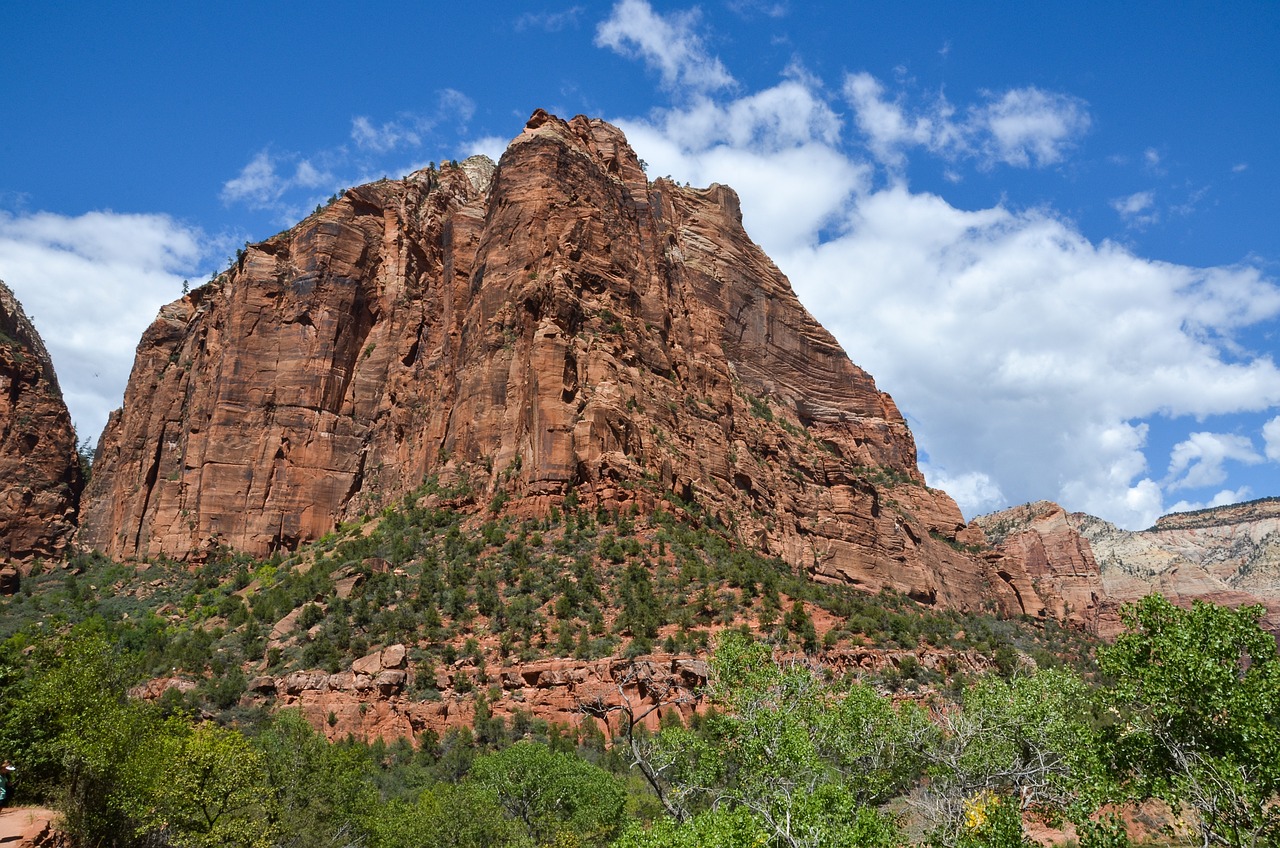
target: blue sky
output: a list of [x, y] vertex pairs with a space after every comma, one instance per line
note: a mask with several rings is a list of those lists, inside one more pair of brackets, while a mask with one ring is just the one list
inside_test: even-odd
[[747, 229], [788, 275], [802, 300], [895, 399], [913, 425], [929, 482], [952, 493], [968, 516], [1041, 497], [1139, 529], [1164, 512], [1280, 493], [1280, 145], [1280, 5], [1273, 3], [949, 3], [621, 2], [594, 4], [489, 3], [470, 10], [416, 3], [204, 4], [7, 4], [0, 40], [0, 272], [45, 335], [80, 434], [95, 440], [110, 410], [119, 405], [136, 341], [159, 307], [222, 268], [238, 246], [282, 230], [340, 188], [480, 151], [497, 156], [535, 108], [603, 117], [623, 127], [651, 173], [701, 185], [724, 182], [740, 191]]

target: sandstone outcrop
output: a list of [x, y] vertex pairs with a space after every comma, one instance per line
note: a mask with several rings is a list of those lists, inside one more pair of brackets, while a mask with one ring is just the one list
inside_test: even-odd
[[37, 332], [6, 285], [0, 282], [0, 560], [25, 562], [37, 557], [54, 558], [65, 552], [75, 530], [82, 475], [77, 453], [75, 432], [48, 355]]
[[1096, 517], [1081, 513], [1067, 513], [1055, 504], [1041, 502], [974, 519], [1003, 553], [1033, 574], [1045, 563], [1049, 583], [1072, 582], [1095, 562], [1100, 585], [1097, 607], [1097, 630], [1104, 638], [1120, 632], [1119, 607], [1156, 591], [1184, 606], [1197, 599], [1230, 606], [1260, 605], [1267, 609], [1262, 624], [1280, 634], [1280, 499], [1269, 499], [1161, 517], [1151, 529], [1128, 532]]
[[[311, 725], [331, 739], [344, 739], [349, 734], [364, 740], [380, 738], [389, 743], [402, 737], [412, 740], [428, 729], [442, 736], [449, 729], [474, 725], [477, 691], [486, 691], [485, 704], [491, 715], [512, 726], [519, 714], [570, 728], [595, 721], [610, 739], [618, 735], [624, 706], [651, 731], [656, 731], [664, 714], [676, 714], [685, 722], [706, 706], [702, 696], [710, 671], [705, 659], [690, 655], [664, 654], [593, 660], [547, 659], [483, 671], [464, 659], [451, 667], [436, 669], [429, 680], [418, 680], [419, 673], [404, 664], [404, 646], [392, 646], [355, 662], [350, 670], [330, 673], [319, 669], [251, 679], [245, 701], [298, 709]], [[862, 647], [824, 653], [818, 657], [779, 657], [784, 660], [810, 662], [838, 674], [877, 675], [910, 661], [915, 667], [977, 675], [991, 670], [991, 657], [975, 652], [940, 652], [927, 649], [888, 651]], [[169, 681], [154, 682], [144, 697], [158, 698]], [[396, 685], [377, 685], [377, 675], [395, 674]]]
[[163, 309], [140, 343], [125, 400], [103, 433], [83, 512], [81, 540], [116, 558], [195, 557], [222, 544], [257, 555], [294, 547], [414, 489], [430, 475], [471, 482], [494, 508], [525, 515], [544, 514], [569, 496], [608, 508], [673, 508], [726, 527], [745, 543], [782, 558], [820, 580], [901, 591], [925, 602], [967, 607], [990, 601], [1010, 613], [1043, 606], [1013, 587], [1027, 576], [1006, 574], [978, 555], [981, 534], [967, 526], [951, 497], [924, 486], [911, 433], [897, 408], [798, 302], [787, 280], [743, 231], [737, 195], [728, 187], [687, 188], [661, 178], [650, 183], [620, 130], [581, 116], [567, 122], [538, 111], [495, 166], [481, 157], [355, 188], [290, 230], [246, 249], [230, 270]]
[[1027, 613], [1039, 616], [1050, 616], [1092, 633], [1098, 633], [1105, 592], [1099, 567], [1089, 543], [1081, 536], [1071, 517], [1057, 504], [1041, 501], [974, 519], [997, 544], [997, 550], [989, 556], [990, 561], [1005, 574], [1017, 591]]

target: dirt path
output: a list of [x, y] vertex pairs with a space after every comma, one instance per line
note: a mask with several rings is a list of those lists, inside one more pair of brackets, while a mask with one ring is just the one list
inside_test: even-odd
[[58, 814], [52, 810], [35, 807], [17, 807], [0, 810], [0, 845], [4, 848], [25, 848], [39, 844], [40, 837], [47, 835]]

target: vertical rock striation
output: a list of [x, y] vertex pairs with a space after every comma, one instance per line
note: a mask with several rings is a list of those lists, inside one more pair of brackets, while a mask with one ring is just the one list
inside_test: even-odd
[[37, 332], [6, 285], [0, 282], [0, 560], [27, 561], [36, 557], [57, 557], [65, 551], [76, 527], [77, 505], [82, 483], [75, 433], [48, 354]]
[[743, 231], [736, 193], [720, 185], [695, 190], [661, 179], [650, 183], [619, 129], [596, 119], [563, 120], [537, 111], [495, 167], [482, 157], [352, 189], [290, 230], [246, 249], [232, 269], [163, 310], [140, 343], [124, 403], [104, 432], [84, 511], [82, 541], [116, 557], [193, 556], [220, 544], [257, 554], [295, 546], [413, 489], [429, 475], [472, 480], [495, 505], [520, 514], [541, 514], [568, 495], [610, 508], [683, 509], [824, 580], [899, 590], [925, 601], [968, 607], [986, 598], [1010, 612], [1023, 609], [1010, 581], [973, 551], [981, 540], [946, 494], [926, 487], [917, 469], [914, 440], [895, 405], [801, 306], [786, 279]]

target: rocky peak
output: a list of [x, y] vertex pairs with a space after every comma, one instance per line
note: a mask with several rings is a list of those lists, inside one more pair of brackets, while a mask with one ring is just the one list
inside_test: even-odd
[[997, 551], [989, 558], [1008, 578], [1018, 591], [1025, 610], [1038, 602], [1042, 608], [1028, 612], [1065, 621], [1092, 633], [1099, 632], [1104, 592], [1100, 570], [1089, 543], [1080, 534], [1065, 510], [1055, 502], [1039, 501], [977, 518], [974, 523], [983, 530]]
[[912, 436], [893, 402], [800, 304], [785, 277], [743, 231], [737, 195], [727, 187], [687, 188], [662, 179], [650, 183], [621, 131], [605, 122], [580, 116], [566, 122], [539, 109], [492, 170], [481, 158], [355, 188], [288, 231], [248, 248], [232, 269], [163, 310], [141, 340], [125, 400], [104, 433], [85, 509], [83, 540], [115, 557], [195, 557], [220, 544], [260, 555], [319, 537], [342, 519], [381, 508], [433, 476], [474, 486], [477, 508], [540, 516], [569, 497], [610, 510], [675, 510], [721, 526], [745, 544], [783, 559], [817, 579], [899, 590], [923, 601], [966, 607], [989, 600], [1010, 611], [1024, 611], [1012, 579], [978, 555], [981, 532], [967, 528], [952, 499], [923, 485]]
[[[1264, 625], [1280, 633], [1280, 499], [1268, 499], [1161, 517], [1150, 530], [1128, 532], [1102, 519], [1082, 513], [1068, 513], [1056, 504], [1041, 501], [974, 519], [1005, 556], [1032, 575], [1038, 575], [1042, 587], [1070, 584], [1086, 573], [1094, 575], [1086, 582], [1097, 596], [1095, 607], [1099, 635], [1110, 636], [1120, 632], [1119, 607], [1157, 592], [1184, 606], [1197, 599], [1233, 606], [1256, 604], [1265, 607]], [[1042, 589], [1041, 595], [1053, 594], [1051, 589]]]
[[78, 498], [82, 482], [74, 429], [57, 383], [52, 363], [38, 333], [7, 286], [0, 282], [0, 560], [27, 561], [35, 557], [52, 557], [64, 552], [75, 528]]

